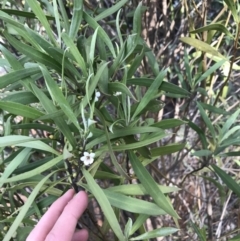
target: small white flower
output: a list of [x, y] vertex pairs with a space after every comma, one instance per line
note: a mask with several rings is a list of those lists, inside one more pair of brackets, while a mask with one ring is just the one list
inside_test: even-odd
[[94, 133], [90, 132], [87, 137], [87, 139], [92, 137], [94, 135], [92, 134]]
[[99, 100], [99, 98], [101, 95], [101, 94], [98, 90], [95, 94], [95, 102]]
[[88, 126], [88, 127], [92, 125], [93, 124], [98, 123], [94, 120], [90, 119], [89, 118], [87, 122]]
[[95, 154], [96, 153], [92, 153], [84, 152], [84, 156], [81, 157], [80, 160], [85, 163], [83, 164], [86, 165], [86, 166], [92, 164], [94, 160]]
[[122, 94], [122, 92], [118, 92], [120, 91], [116, 92], [116, 93], [112, 95], [117, 96], [118, 96]]

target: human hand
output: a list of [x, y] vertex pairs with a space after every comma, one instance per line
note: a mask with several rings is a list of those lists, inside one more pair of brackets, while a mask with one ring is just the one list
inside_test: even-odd
[[44, 215], [36, 226], [29, 235], [26, 241], [87, 241], [88, 237], [88, 233], [86, 229], [75, 231], [76, 225], [80, 217], [84, 211], [87, 207], [88, 202], [88, 198], [86, 193], [82, 191], [78, 193], [74, 196], [75, 193], [73, 189], [66, 191], [66, 193], [55, 201]]

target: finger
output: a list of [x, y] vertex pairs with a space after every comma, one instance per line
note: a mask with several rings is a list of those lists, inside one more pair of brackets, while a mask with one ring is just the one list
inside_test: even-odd
[[61, 197], [55, 201], [44, 215], [28, 237], [26, 241], [37, 241], [35, 240], [41, 241], [45, 240], [45, 239], [47, 235], [53, 227], [59, 217], [67, 204], [72, 198], [74, 194], [75, 193], [73, 189], [70, 189]]
[[86, 193], [82, 191], [81, 191], [67, 204], [63, 211], [61, 215], [47, 237], [46, 240], [58, 240], [71, 241], [72, 238], [75, 231], [76, 225], [78, 221], [78, 220], [86, 208], [88, 203], [88, 198]]
[[88, 239], [88, 231], [84, 229], [81, 230], [76, 232], [75, 232], [71, 241], [87, 241]]

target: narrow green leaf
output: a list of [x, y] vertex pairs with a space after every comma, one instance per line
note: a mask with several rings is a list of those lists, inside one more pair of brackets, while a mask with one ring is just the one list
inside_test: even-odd
[[31, 193], [27, 199], [27, 200], [21, 208], [19, 213], [15, 219], [7, 233], [4, 237], [3, 241], [8, 241], [12, 240], [12, 237], [16, 231], [19, 226], [21, 226], [22, 221], [24, 218], [38, 194], [40, 190], [43, 185], [48, 179], [50, 176], [54, 174], [55, 173], [51, 173], [41, 180], [31, 192]]
[[185, 147], [186, 143], [182, 143], [178, 144], [179, 143], [175, 143], [173, 144], [172, 144], [160, 147], [154, 148], [153, 148], [150, 150], [151, 154], [152, 157], [156, 156], [160, 156], [173, 153], [181, 150]]
[[141, 240], [155, 238], [160, 237], [164, 237], [172, 234], [180, 230], [175, 228], [169, 227], [165, 227], [167, 228], [159, 228], [145, 233], [136, 237], [132, 238], [129, 239], [132, 240]]
[[[38, 73], [40, 72], [40, 69], [35, 67], [33, 68], [22, 69], [20, 70], [14, 71], [10, 73], [4, 75], [0, 77], [0, 89], [4, 88], [9, 85], [14, 83], [25, 78]], [[0, 48], [2, 51], [1, 47]]]
[[92, 27], [95, 31], [98, 27], [98, 33], [99, 37], [103, 40], [108, 47], [112, 54], [114, 58], [116, 58], [116, 54], [111, 40], [108, 35], [100, 25], [89, 15], [85, 12], [83, 14], [84, 18], [91, 28]]
[[222, 114], [220, 115], [225, 115], [229, 114], [228, 112], [223, 109], [218, 108], [212, 105], [200, 102], [199, 102], [203, 108], [213, 113]]
[[[112, 150], [115, 151], [131, 150], [135, 150], [141, 147], [143, 147], [149, 145], [158, 141], [166, 136], [166, 133], [162, 132], [157, 132], [152, 136], [150, 136], [146, 139], [142, 141], [137, 141], [134, 143], [128, 144], [124, 144], [113, 146], [112, 145]], [[102, 151], [106, 151], [108, 150], [108, 146], [107, 145], [98, 149], [97, 153], [96, 151], [96, 156], [100, 155], [100, 152], [102, 155]], [[88, 146], [87, 144], [86, 148]]]
[[83, 9], [83, 0], [74, 0], [73, 5], [73, 15], [71, 21], [70, 29], [68, 34], [70, 39], [74, 40], [76, 37], [79, 30], [80, 25], [82, 21]]
[[[138, 196], [147, 195], [148, 193], [148, 192], [144, 187], [142, 184], [128, 184], [124, 185], [121, 185], [110, 187], [106, 190], [109, 190], [126, 195]], [[168, 193], [177, 191], [181, 190], [179, 188], [172, 186], [166, 186], [158, 185], [158, 187], [162, 193]]]
[[31, 150], [30, 148], [25, 148], [9, 163], [2, 174], [0, 178], [0, 187], [1, 188], [3, 183], [1, 183], [2, 182], [8, 178], [14, 171], [28, 156]]
[[141, 12], [142, 6], [142, 2], [139, 2], [139, 3], [135, 11], [133, 19], [133, 34], [134, 32], [137, 36], [136, 37], [136, 41], [138, 41], [139, 36], [140, 38], [141, 30], [142, 18], [141, 14], [142, 16], [142, 10]]
[[207, 53], [214, 56], [219, 57], [223, 59], [226, 59], [227, 61], [226, 57], [225, 57], [221, 54], [213, 47], [206, 43], [200, 40], [189, 37], [183, 37], [179, 39], [181, 40], [181, 41], [189, 45], [194, 47], [199, 50]]
[[74, 41], [65, 33], [63, 33], [62, 36], [62, 38], [65, 43], [74, 57], [79, 66], [83, 72], [83, 74], [86, 78], [87, 74], [87, 70], [85, 62], [82, 56], [78, 50], [75, 44], [74, 45]]
[[190, 220], [190, 224], [193, 228], [195, 234], [196, 233], [198, 238], [199, 238], [200, 241], [207, 241], [206, 236], [207, 235], [204, 235], [203, 230], [199, 229], [201, 228], [198, 228], [196, 224], [191, 221]]
[[98, 31], [98, 27], [94, 32], [94, 33], [91, 40], [90, 48], [89, 59], [91, 64], [95, 63], [94, 62], [94, 55], [96, 47], [96, 42]]
[[56, 82], [54, 81], [46, 68], [47, 67], [41, 66], [43, 67], [40, 67], [42, 72], [49, 92], [53, 100], [55, 100], [59, 105], [65, 114], [78, 129], [79, 130], [81, 130], [77, 118], [73, 112], [69, 103], [65, 98], [62, 92]]
[[127, 0], [122, 0], [120, 1], [119, 1], [116, 3], [112, 5], [113, 6], [109, 8], [102, 12], [94, 18], [96, 22], [97, 21], [101, 20], [111, 15], [117, 11], [129, 1]]
[[1, 180], [0, 179], [0, 184], [6, 183], [15, 182], [27, 179], [38, 175], [43, 172], [47, 170], [51, 170], [52, 167], [56, 165], [63, 160], [63, 155], [59, 155], [59, 156], [38, 167], [30, 171], [17, 175], [7, 179]]
[[233, 16], [235, 23], [237, 24], [239, 23], [239, 19], [235, 3], [235, 1], [231, 0], [224, 0], [224, 1], [230, 10]]
[[202, 106], [199, 102], [197, 102], [197, 106], [203, 119], [211, 134], [212, 138], [216, 139], [215, 138], [216, 136], [214, 128], [210, 119], [209, 119]]
[[110, 204], [108, 199], [101, 188], [99, 186], [95, 181], [91, 175], [87, 170], [83, 169], [83, 174], [86, 179], [87, 182], [92, 193], [98, 202], [107, 220], [113, 231], [120, 241], [125, 241], [125, 238], [123, 234], [120, 226], [117, 219], [115, 214]]
[[222, 180], [230, 190], [232, 190], [239, 198], [240, 196], [240, 191], [239, 184], [229, 175], [224, 171], [214, 164], [211, 165], [213, 169], [216, 173]]
[[222, 60], [221, 60], [216, 63], [212, 66], [205, 72], [201, 75], [199, 79], [196, 80], [194, 84], [195, 84], [196, 87], [201, 81], [202, 81], [207, 78], [219, 68], [227, 61], [224, 59]]
[[[180, 95], [185, 96], [190, 96], [190, 93], [186, 90], [177, 86], [177, 85], [163, 81], [159, 88], [159, 90], [165, 91], [166, 92]], [[154, 81], [154, 79], [146, 78], [135, 78], [131, 79], [128, 79], [127, 81], [127, 85], [136, 85], [150, 87], [151, 85]]]
[[0, 109], [2, 109], [6, 111], [15, 115], [16, 115], [32, 119], [36, 119], [44, 115], [45, 114], [39, 111], [34, 108], [18, 103], [7, 101], [0, 101]]
[[[34, 93], [41, 103], [43, 107], [46, 111], [48, 113], [52, 113], [57, 111], [56, 107], [53, 104], [44, 93], [44, 92], [39, 89], [35, 84], [31, 83], [31, 87], [32, 87]], [[55, 122], [59, 129], [68, 140], [72, 147], [75, 147], [76, 143], [76, 141], [69, 127], [66, 123], [63, 117], [55, 117], [57, 118], [53, 118], [54, 122]]]
[[132, 213], [144, 214], [148, 214], [153, 216], [160, 215], [164, 215], [167, 213], [166, 212], [159, 208], [156, 204], [145, 201], [131, 197], [126, 196], [122, 194], [116, 193], [106, 189], [102, 191], [104, 192], [104, 193], [108, 199], [111, 205], [118, 208], [122, 210], [128, 211]]
[[227, 133], [232, 125], [236, 122], [236, 120], [240, 114], [240, 109], [237, 110], [237, 111], [230, 116], [224, 124], [222, 128], [221, 133], [222, 138], [220, 138], [222, 141], [223, 137], [225, 140], [224, 136], [228, 134]]
[[137, 218], [132, 227], [131, 232], [130, 230], [130, 235], [134, 234], [145, 222], [149, 217], [151, 215], [140, 214]]
[[136, 119], [135, 118], [144, 108], [154, 97], [157, 94], [158, 90], [158, 89], [162, 83], [163, 79], [166, 74], [166, 69], [165, 71], [161, 71], [149, 88], [143, 97], [141, 101], [138, 105], [138, 106], [135, 111], [132, 117], [132, 119]]
[[[31, 12], [22, 11], [21, 9], [21, 11], [13, 9], [3, 9], [1, 8], [0, 10], [8, 14], [13, 15], [19, 16], [27, 18], [37, 18], [35, 14]], [[54, 20], [55, 18], [49, 15], [45, 15], [48, 20]]]
[[197, 156], [200, 157], [205, 156], [209, 156], [213, 154], [212, 151], [208, 150], [198, 150], [200, 151], [196, 151], [192, 153], [193, 156]]
[[61, 73], [62, 70], [60, 65], [55, 59], [48, 55], [44, 53], [37, 50], [29, 45], [24, 44], [20, 41], [10, 35], [5, 31], [4, 30], [4, 35], [9, 42], [14, 47], [20, 52], [30, 58], [35, 61], [43, 64], [54, 69], [58, 72]]
[[192, 31], [189, 32], [192, 33], [200, 33], [205, 31], [209, 31], [216, 30], [218, 32], [224, 33], [230, 37], [233, 38], [233, 36], [224, 25], [217, 23], [212, 23], [214, 24], [210, 24], [206, 26], [202, 27]]
[[57, 46], [56, 40], [54, 36], [51, 28], [46, 17], [46, 16], [40, 6], [36, 0], [26, 0], [28, 4], [39, 20], [40, 22], [44, 27], [46, 31], [48, 36], [53, 44], [56, 46]]
[[114, 95], [114, 92], [119, 92], [124, 93], [130, 97], [134, 100], [137, 101], [133, 94], [132, 93], [123, 83], [117, 82], [112, 82], [114, 83], [110, 83], [109, 82], [108, 87], [111, 93], [112, 92]]
[[95, 75], [90, 82], [89, 88], [87, 89], [87, 93], [82, 100], [82, 104], [83, 108], [85, 108], [89, 102], [89, 99], [88, 98], [92, 96], [95, 91], [99, 81], [102, 75], [108, 64], [109, 63], [102, 62], [98, 69], [97, 73]]
[[6, 97], [2, 98], [2, 101], [6, 101], [19, 103], [24, 105], [28, 105], [32, 103], [38, 102], [38, 99], [29, 91], [13, 91], [15, 92], [8, 93], [8, 95]]
[[157, 205], [167, 213], [173, 217], [175, 218], [179, 218], [179, 217], [173, 208], [171, 203], [159, 189], [158, 186], [152, 177], [139, 160], [138, 160], [136, 155], [131, 151], [129, 151], [129, 158], [133, 169], [136, 175], [144, 187], [149, 193]]
[[[128, 127], [121, 129], [114, 130], [113, 133], [109, 133], [109, 137], [110, 141], [112, 139], [123, 137], [130, 135], [146, 133], [158, 132], [161, 130], [157, 127], [149, 127], [146, 126], [142, 127]], [[86, 148], [88, 149], [91, 148], [96, 145], [105, 141], [106, 141], [106, 135], [104, 134], [99, 137], [95, 139], [88, 143]]]
[[0, 137], [0, 147], [13, 146], [11, 145], [27, 147], [40, 150], [49, 152], [54, 154], [59, 155], [59, 153], [51, 147], [46, 144], [43, 142], [37, 139], [30, 137], [18, 135], [10, 135], [12, 136], [8, 136]]
[[130, 218], [128, 218], [128, 221], [126, 225], [125, 224], [124, 235], [127, 239], [129, 238], [132, 227], [132, 219]]

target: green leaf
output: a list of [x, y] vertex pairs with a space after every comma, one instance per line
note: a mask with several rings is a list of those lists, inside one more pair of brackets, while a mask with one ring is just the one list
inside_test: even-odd
[[[0, 11], [2, 11], [8, 14], [13, 15], [19, 16], [27, 18], [37, 18], [35, 14], [31, 12], [22, 11], [21, 9], [21, 11], [13, 9], [2, 9], [1, 7]], [[55, 18], [54, 17], [49, 15], [45, 15], [48, 20], [55, 20]]]
[[33, 203], [39, 192], [44, 183], [47, 181], [50, 176], [54, 174], [55, 173], [51, 173], [41, 180], [31, 192], [31, 193], [24, 204], [21, 208], [19, 213], [15, 219], [7, 233], [4, 237], [3, 241], [8, 241], [12, 240], [12, 237], [16, 231], [19, 226], [21, 226], [22, 221]]
[[238, 117], [240, 113], [240, 109], [238, 109], [235, 113], [230, 116], [224, 124], [221, 131], [221, 136], [220, 140], [226, 139], [225, 138], [225, 137], [227, 134], [230, 128], [236, 121], [236, 120]]
[[[33, 68], [22, 69], [20, 70], [14, 71], [10, 73], [4, 75], [0, 77], [0, 89], [1, 89], [7, 86], [25, 78], [38, 73], [40, 72], [40, 69], [35, 67]], [[2, 50], [1, 46], [0, 49]]]
[[[39, 89], [35, 84], [31, 83], [31, 86], [36, 96], [40, 101], [43, 107], [46, 111], [48, 113], [52, 113], [57, 111], [56, 107], [53, 104], [44, 93], [44, 92]], [[74, 147], [75, 147], [76, 143], [76, 141], [69, 127], [66, 123], [63, 117], [55, 117], [57, 118], [53, 118], [54, 122], [55, 122], [59, 129], [68, 140], [70, 144]]]
[[210, 24], [206, 26], [202, 27], [192, 31], [189, 32], [193, 34], [198, 33], [200, 33], [205, 31], [209, 31], [216, 30], [218, 32], [224, 33], [232, 38], [233, 38], [233, 36], [224, 25], [217, 23], [212, 23], [214, 24]]
[[213, 47], [206, 43], [200, 40], [189, 37], [183, 37], [179, 39], [181, 40], [181, 41], [189, 45], [194, 47], [199, 50], [210, 54], [211, 55], [222, 58], [222, 59], [226, 59], [227, 61], [226, 57], [225, 57], [221, 54]]
[[111, 40], [108, 35], [100, 25], [89, 15], [85, 12], [83, 14], [84, 18], [91, 28], [92, 27], [95, 31], [98, 27], [98, 35], [105, 43], [108, 47], [112, 54], [114, 58], [116, 58], [116, 54]]
[[165, 71], [161, 71], [154, 81], [153, 82], [149, 88], [146, 92], [142, 99], [138, 105], [132, 117], [132, 121], [137, 116], [154, 97], [156, 95], [165, 75], [166, 75], [166, 69]]
[[113, 93], [115, 92], [119, 92], [124, 93], [130, 97], [134, 100], [137, 101], [136, 99], [130, 90], [122, 83], [118, 82], [113, 82], [115, 83], [109, 83], [108, 85], [109, 91]]
[[70, 37], [73, 41], [75, 39], [79, 30], [80, 25], [82, 20], [83, 10], [83, 0], [74, 0], [73, 7], [73, 16], [72, 16], [70, 28], [69, 33], [69, 39]]
[[46, 68], [47, 67], [41, 66], [43, 67], [40, 67], [42, 72], [49, 92], [53, 100], [55, 100], [59, 105], [65, 114], [78, 129], [79, 130], [81, 130], [79, 123], [74, 113], [73, 112], [71, 107], [67, 100], [65, 98], [62, 92], [56, 82], [54, 81]]
[[92, 96], [95, 91], [99, 81], [108, 64], [109, 63], [103, 62], [99, 65], [99, 66], [98, 70], [94, 77], [93, 76], [91, 82], [90, 80], [90, 85], [88, 89], [87, 88], [87, 93], [82, 100], [82, 104], [83, 108], [85, 108], [89, 102], [89, 98]]
[[[159, 132], [161, 127], [160, 128], [156, 127], [149, 127], [145, 126], [141, 127], [133, 127], [129, 126], [121, 129], [114, 129], [113, 133], [109, 133], [109, 140], [122, 137], [125, 137], [129, 135], [133, 135], [137, 134], [148, 133]], [[96, 145], [106, 141], [106, 135], [104, 134], [99, 137], [95, 139], [88, 143], [86, 149], [89, 149]], [[163, 135], [163, 132], [162, 133]]]
[[212, 105], [200, 102], [199, 102], [203, 108], [213, 113], [215, 113], [223, 115], [228, 115], [229, 113], [223, 109], [218, 108]]
[[129, 239], [132, 240], [141, 240], [155, 238], [160, 237], [164, 237], [172, 234], [180, 230], [175, 228], [169, 227], [165, 227], [167, 228], [159, 228], [145, 233], [136, 237], [132, 238]]
[[59, 155], [58, 157], [54, 158], [46, 163], [30, 171], [14, 176], [13, 177], [2, 180], [0, 180], [0, 184], [6, 183], [15, 182], [23, 180], [36, 176], [45, 171], [48, 170], [48, 171], [51, 170], [52, 167], [56, 165], [63, 160], [63, 155]]
[[[109, 190], [126, 195], [130, 195], [137, 196], [147, 195], [148, 193], [148, 192], [144, 187], [142, 184], [127, 184], [125, 185], [121, 185], [110, 187], [106, 190]], [[162, 193], [168, 193], [177, 191], [181, 190], [179, 188], [172, 186], [166, 186], [158, 185], [158, 187]]]
[[137, 218], [133, 225], [131, 230], [130, 235], [133, 235], [145, 222], [149, 217], [151, 215], [140, 214]]
[[44, 115], [45, 114], [39, 111], [34, 108], [18, 103], [7, 101], [0, 101], [0, 108], [6, 111], [15, 115], [16, 115], [32, 119], [36, 119]]
[[194, 84], [195, 84], [196, 87], [201, 81], [204, 81], [202, 80], [206, 79], [220, 67], [227, 61], [224, 59], [223, 59], [219, 61], [212, 66], [205, 72], [201, 75], [199, 79], [196, 80]]
[[178, 218], [179, 218], [177, 214], [173, 208], [171, 203], [159, 189], [158, 186], [152, 177], [139, 160], [138, 160], [136, 155], [131, 151], [129, 151], [129, 158], [134, 172], [144, 187], [149, 193], [157, 205], [167, 213], [173, 217]]
[[8, 93], [8, 95], [6, 97], [2, 98], [2, 101], [6, 101], [19, 103], [20, 104], [27, 105], [33, 103], [38, 102], [38, 99], [29, 91], [13, 91], [15, 92]]
[[2, 182], [8, 178], [21, 163], [27, 158], [31, 150], [30, 148], [25, 148], [9, 163], [2, 174], [0, 178], [0, 187], [1, 188], [3, 183], [1, 183]]
[[62, 70], [60, 64], [54, 59], [50, 56], [42, 52], [41, 52], [34, 48], [29, 45], [21, 43], [20, 41], [10, 35], [5, 31], [4, 30], [4, 35], [9, 42], [14, 47], [21, 53], [25, 55], [35, 61], [43, 64], [54, 69], [58, 72], [61, 73]]
[[[159, 86], [159, 90], [165, 91], [165, 92], [169, 93], [176, 94], [184, 96], [190, 96], [190, 93], [186, 90], [177, 86], [177, 85], [163, 81], [161, 85]], [[132, 79], [128, 79], [127, 81], [127, 85], [136, 85], [150, 87], [151, 85], [154, 81], [154, 79], [146, 78], [134, 78]]]
[[49, 24], [47, 19], [44, 13], [42, 8], [40, 7], [39, 3], [35, 0], [26, 0], [28, 4], [39, 20], [41, 24], [42, 24], [45, 29], [47, 34], [51, 41], [56, 47], [57, 45], [56, 40], [53, 34], [52, 29]]
[[210, 119], [209, 119], [202, 106], [199, 102], [197, 102], [197, 106], [203, 119], [211, 134], [212, 138], [214, 138], [215, 140], [216, 134], [214, 128]]
[[161, 120], [160, 122], [155, 123], [150, 126], [155, 127], [157, 127], [163, 129], [167, 129], [174, 128], [183, 124], [186, 124], [186, 122], [178, 119], [169, 119], [165, 120]]
[[181, 150], [185, 147], [186, 143], [182, 143], [178, 144], [179, 143], [175, 143], [173, 144], [172, 144], [160, 147], [154, 148], [153, 148], [150, 150], [151, 154], [152, 157], [156, 156], [160, 156], [173, 153]]
[[237, 24], [239, 23], [239, 19], [235, 3], [233, 0], [224, 0], [224, 1], [230, 10], [233, 16], [235, 23]]
[[117, 219], [115, 214], [110, 204], [108, 199], [101, 188], [99, 186], [95, 181], [91, 175], [87, 170], [83, 169], [82, 171], [84, 176], [85, 177], [91, 191], [91, 192], [99, 203], [100, 207], [113, 231], [120, 241], [125, 241], [125, 238], [123, 234], [120, 226]]
[[142, 16], [142, 11], [141, 13], [142, 6], [142, 2], [139, 2], [139, 3], [134, 13], [133, 22], [133, 33], [137, 34], [136, 35], [136, 40], [134, 41], [138, 41], [138, 40], [140, 37], [141, 32]]
[[189, 120], [188, 121], [188, 125], [199, 135], [202, 145], [204, 149], [207, 149], [208, 145], [208, 143], [206, 139], [205, 133], [195, 124]]
[[197, 225], [191, 221], [190, 220], [190, 224], [193, 228], [195, 234], [196, 233], [198, 238], [199, 238], [200, 241], [207, 241], [206, 236], [203, 232], [203, 230], [197, 227]]
[[138, 199], [131, 197], [126, 196], [122, 194], [117, 193], [104, 189], [106, 190], [103, 190], [104, 193], [108, 199], [111, 205], [120, 209], [123, 210], [133, 213], [144, 214], [148, 214], [154, 216], [160, 215], [164, 215], [167, 213], [166, 212], [159, 208], [156, 204]]
[[109, 8], [102, 12], [94, 18], [96, 22], [97, 21], [101, 20], [111, 15], [117, 11], [129, 1], [127, 0], [123, 0], [119, 1], [115, 3]]
[[125, 224], [124, 235], [128, 240], [128, 238], [130, 235], [130, 234], [132, 227], [132, 219], [130, 218], [128, 218], [128, 221], [126, 225]]
[[211, 165], [213, 169], [216, 173], [222, 180], [230, 190], [232, 190], [239, 198], [240, 196], [240, 191], [239, 184], [229, 175], [224, 171], [214, 164]]
[[73, 40], [65, 33], [63, 33], [62, 36], [62, 38], [64, 42], [69, 49], [72, 54], [74, 57], [79, 66], [83, 72], [83, 74], [86, 78], [87, 74], [87, 70], [85, 62], [82, 56], [78, 50]]
[[[146, 139], [142, 141], [137, 141], [134, 143], [128, 144], [124, 144], [113, 146], [112, 145], [112, 150], [115, 151], [131, 150], [135, 150], [141, 147], [143, 147], [151, 144], [158, 141], [166, 136], [166, 133], [162, 132], [157, 132], [150, 136]], [[101, 155], [103, 151], [108, 151], [108, 146], [104, 146], [100, 148], [99, 148], [97, 152], [96, 151], [96, 156], [100, 155], [101, 152]], [[86, 147], [88, 150], [88, 145]]]
[[197, 157], [207, 156], [211, 156], [213, 154], [212, 151], [208, 150], [198, 150], [200, 151], [196, 151], [191, 154], [194, 156], [199, 156]]
[[60, 154], [56, 151], [54, 149], [43, 142], [37, 139], [30, 137], [18, 135], [10, 135], [12, 136], [8, 136], [0, 137], [0, 147], [13, 146], [11, 145], [27, 147], [40, 150], [49, 152], [54, 154], [58, 155]]

